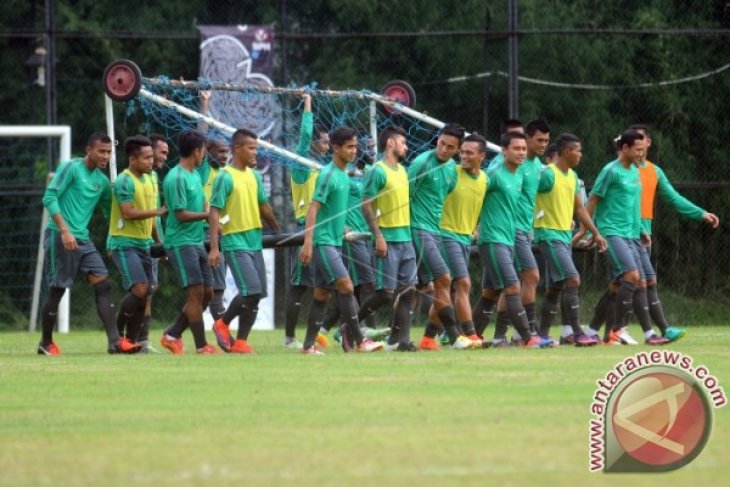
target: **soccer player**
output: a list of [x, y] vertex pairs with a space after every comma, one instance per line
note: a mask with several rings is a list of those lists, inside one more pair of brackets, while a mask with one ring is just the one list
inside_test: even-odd
[[578, 346], [592, 346], [598, 344], [599, 340], [584, 333], [579, 323], [579, 304], [578, 291], [580, 284], [580, 276], [572, 258], [573, 216], [576, 215], [581, 224], [590, 230], [592, 234], [591, 244], [595, 242], [601, 252], [606, 250], [606, 242], [594, 225], [584, 206], [576, 173], [572, 170], [578, 166], [582, 158], [582, 148], [580, 140], [575, 135], [566, 133], [559, 136], [557, 143], [558, 158], [557, 163], [550, 164], [542, 174], [536, 199], [534, 220], [535, 232], [535, 242], [539, 244], [541, 253], [545, 256], [548, 287], [541, 306], [539, 334], [542, 338], [550, 340], [549, 334], [553, 319], [557, 313], [559, 297], [564, 311], [561, 343], [565, 343], [562, 338], [572, 337], [571, 342]]
[[[301, 247], [292, 247], [290, 258], [291, 268], [291, 277], [285, 305], [285, 333], [284, 346], [293, 349], [301, 349], [302, 345], [295, 337], [295, 331], [298, 320], [302, 299], [306, 291], [314, 286], [313, 267], [303, 264], [300, 258]], [[302, 95], [304, 108], [296, 153], [301, 156], [324, 162], [330, 149], [329, 134], [324, 127], [314, 125], [310, 94]], [[305, 166], [297, 164], [291, 168], [291, 180], [292, 200], [299, 233], [304, 231], [305, 219], [313, 196], [318, 173]], [[325, 348], [329, 348], [329, 342], [324, 334], [317, 335], [317, 342]]]
[[419, 343], [419, 348], [426, 350], [437, 350], [441, 347], [435, 339], [441, 327], [446, 331], [451, 347], [455, 349], [465, 349], [474, 347], [474, 343], [461, 333], [457, 325], [455, 311], [451, 301], [451, 276], [442, 255], [439, 225], [446, 196], [455, 188], [457, 176], [456, 165], [452, 159], [459, 151], [464, 134], [464, 128], [454, 124], [448, 124], [441, 129], [437, 141], [436, 149], [430, 150], [419, 155], [408, 168], [412, 237], [417, 256], [419, 286], [423, 288], [433, 283], [433, 299], [424, 335]]
[[165, 208], [158, 207], [157, 191], [155, 191], [155, 183], [151, 177], [154, 159], [151, 139], [143, 136], [132, 136], [126, 140], [124, 146], [128, 161], [128, 168], [119, 175], [114, 183], [113, 188], [107, 247], [116, 266], [122, 277], [123, 288], [126, 293], [120, 304], [117, 316], [117, 327], [120, 334], [124, 336], [131, 342], [147, 341], [148, 329], [141, 338], [145, 311], [153, 282], [152, 261], [150, 254], [150, 246], [153, 241], [154, 219], [167, 213]]
[[[160, 183], [158, 171], [162, 170], [166, 163], [169, 153], [169, 146], [166, 139], [162, 136], [158, 134], [153, 134], [149, 137], [152, 143], [153, 157], [153, 168], [150, 174], [153, 184], [154, 197], [158, 209], [163, 206], [160, 195]], [[158, 276], [159, 258], [152, 258], [152, 278], [143, 320], [143, 324], [139, 334], [140, 353], [146, 353], [157, 350], [149, 346], [149, 332], [151, 320], [153, 295], [157, 291], [158, 285]], [[164, 242], [164, 228], [161, 217], [159, 216], [154, 219], [153, 230], [153, 236], [156, 234], [155, 240], [161, 243]]]
[[312, 304], [303, 349], [303, 353], [319, 355], [323, 354], [314, 345], [325, 311], [326, 304], [330, 297], [332, 288], [336, 290], [336, 298], [340, 313], [345, 318], [346, 324], [342, 342], [347, 342], [346, 348], [352, 348], [359, 352], [372, 352], [382, 349], [383, 344], [363, 337], [359, 326], [357, 301], [355, 301], [353, 284], [342, 261], [341, 244], [344, 233], [349, 187], [349, 179], [346, 172], [347, 164], [354, 161], [357, 151], [357, 131], [348, 127], [340, 127], [333, 131], [330, 138], [332, 146], [333, 160], [321, 170], [317, 178], [314, 192], [306, 219], [305, 237], [300, 256], [302, 263], [307, 266], [314, 258], [315, 285]]
[[[527, 156], [527, 146], [524, 135], [514, 132], [508, 132], [501, 137], [502, 151], [504, 155], [504, 163], [490, 168], [487, 172], [489, 187], [480, 215], [478, 238], [479, 251], [484, 268], [482, 287], [482, 295], [473, 312], [474, 317], [480, 317], [482, 329], [477, 331], [482, 333], [488, 324], [492, 311], [500, 295], [504, 292], [508, 316], [526, 346], [533, 349], [542, 345], [539, 336], [531, 336], [525, 310], [522, 304], [520, 282], [515, 269], [514, 258], [514, 247], [517, 229], [517, 216], [522, 195], [523, 175], [517, 170]], [[509, 346], [505, 339], [494, 343], [497, 346]]]
[[99, 252], [89, 238], [88, 225], [95, 208], [99, 205], [104, 215], [108, 218], [111, 202], [110, 181], [101, 170], [106, 168], [112, 152], [112, 141], [105, 133], [95, 132], [88, 139], [85, 156], [61, 163], [43, 197], [43, 204], [52, 218], [45, 230], [44, 242], [47, 277], [49, 288], [48, 295], [42, 309], [42, 337], [37, 349], [38, 354], [51, 355], [60, 355], [61, 351], [53, 341], [52, 336], [59, 304], [67, 288], [72, 286], [74, 279], [82, 275], [94, 289], [96, 309], [107, 333], [108, 353], [128, 353], [138, 351], [139, 345], [119, 336], [110, 298], [111, 288], [108, 278], [108, 272]]
[[[717, 228], [719, 221], [717, 216], [695, 205], [676, 191], [660, 167], [645, 158], [637, 165], [642, 186], [641, 201], [641, 225], [643, 233], [651, 237], [656, 194], [659, 194], [664, 202], [671, 206], [682, 215], [692, 219], [704, 221], [713, 228]], [[649, 239], [646, 243], [642, 242], [640, 249], [641, 262], [646, 279], [646, 289], [638, 288], [634, 300], [634, 308], [638, 315], [638, 308], [647, 307], [653, 322], [659, 327], [663, 336], [671, 342], [678, 340], [686, 334], [685, 330], [670, 326], [664, 314], [663, 307], [657, 293], [657, 277], [651, 261], [651, 243]], [[637, 131], [645, 136], [647, 148], [646, 155], [651, 145], [651, 139], [646, 125], [636, 124], [628, 127]], [[606, 315], [605, 304], [606, 298], [602, 296], [602, 308], [596, 311], [602, 317]]]
[[[524, 134], [525, 130], [523, 123], [517, 119], [506, 119], [500, 126], [500, 137], [508, 132], [516, 132]], [[485, 168], [491, 168], [493, 164], [498, 164], [503, 162], [504, 158], [502, 152], [500, 151], [490, 160], [485, 164]]]
[[384, 158], [375, 163], [366, 180], [362, 203], [362, 212], [375, 239], [375, 284], [376, 292], [371, 298], [363, 302], [359, 314], [360, 320], [364, 320], [381, 308], [391, 309], [397, 290], [398, 295], [393, 326], [385, 349], [389, 351], [413, 352], [419, 350], [410, 340], [410, 329], [412, 318], [412, 308], [417, 280], [416, 254], [411, 240], [408, 175], [402, 164], [408, 149], [405, 132], [401, 127], [389, 126], [382, 130], [378, 137], [378, 150]]
[[[209, 215], [210, 231], [210, 251], [208, 259], [211, 267], [215, 269], [221, 265], [221, 249], [237, 283], [239, 294], [233, 299], [228, 308], [214, 324], [213, 329], [219, 345], [225, 352], [240, 353], [253, 353], [255, 349], [246, 341], [257, 317], [259, 299], [267, 297], [266, 274], [262, 251], [262, 217], [272, 229], [279, 230], [279, 225], [269, 204], [261, 177], [255, 169], [257, 153], [257, 135], [246, 129], [239, 129], [232, 136], [233, 156], [231, 163], [220, 171], [215, 180]], [[229, 325], [235, 317], [239, 317], [239, 325], [235, 342], [230, 334]], [[219, 230], [221, 235], [219, 245]]]
[[166, 222], [165, 240], [164, 244], [168, 260], [175, 271], [181, 288], [185, 289], [186, 301], [181, 314], [175, 323], [164, 331], [160, 343], [164, 347], [174, 354], [183, 354], [184, 350], [181, 335], [189, 327], [193, 336], [197, 353], [202, 354], [218, 354], [218, 350], [206, 342], [202, 313], [212, 296], [213, 279], [211, 269], [208, 263], [208, 254], [204, 246], [205, 233], [204, 228], [204, 221], [208, 216], [208, 204], [205, 199], [201, 179], [196, 169], [201, 165], [206, 153], [206, 138], [199, 131], [189, 130], [180, 134], [178, 143], [180, 161], [167, 175], [163, 184], [165, 202], [169, 212]]
[[[517, 230], [514, 251], [516, 269], [521, 280], [522, 298], [522, 304], [525, 309], [530, 329], [533, 334], [537, 332], [536, 313], [536, 291], [540, 278], [538, 265], [532, 250], [532, 238], [535, 201], [541, 173], [544, 167], [540, 160], [546, 149], [550, 139], [550, 130], [546, 120], [538, 119], [528, 123], [525, 128], [527, 151], [527, 156], [517, 171], [523, 176], [522, 192], [517, 213]], [[498, 309], [494, 340], [499, 341], [505, 339], [510, 320], [506, 311], [505, 297], [502, 296], [498, 305]], [[476, 315], [480, 321], [482, 316]], [[518, 345], [522, 345], [517, 338]]]
[[440, 224], [443, 256], [453, 279], [455, 310], [462, 332], [480, 348], [483, 343], [476, 333], [472, 319], [472, 312], [469, 297], [472, 286], [469, 273], [469, 260], [472, 237], [477, 227], [480, 213], [488, 187], [488, 179], [486, 173], [480, 169], [486, 154], [486, 140], [478, 135], [468, 135], [462, 143], [460, 150], [460, 165], [457, 169], [457, 180], [455, 189], [446, 199]]
[[[645, 159], [646, 139], [643, 134], [635, 130], [626, 130], [621, 136], [618, 142], [619, 152], [617, 159], [609, 163], [600, 171], [590, 195], [587, 207], [588, 214], [595, 214], [594, 218], [597, 228], [606, 239], [608, 246], [607, 256], [612, 272], [613, 289], [618, 287], [614, 303], [613, 328], [609, 335], [609, 343], [617, 344], [622, 343], [633, 344], [637, 343], [623, 326], [626, 320], [626, 315], [631, 311], [635, 294], [638, 287], [645, 286], [645, 276], [641, 262], [640, 251], [642, 234], [640, 217], [641, 183], [636, 165]], [[668, 343], [668, 339], [656, 335], [651, 326], [651, 320], [647, 309], [640, 309], [637, 316], [645, 336], [645, 343], [652, 345], [663, 345]], [[591, 327], [585, 332], [592, 336], [596, 336], [595, 322], [592, 320]], [[573, 239], [581, 238], [584, 228]]]

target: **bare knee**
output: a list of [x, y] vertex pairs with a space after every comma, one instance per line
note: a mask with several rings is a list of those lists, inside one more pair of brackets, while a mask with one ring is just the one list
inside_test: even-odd
[[579, 276], [574, 276], [567, 279], [566, 279], [565, 283], [565, 287], [578, 287], [581, 285], [581, 281]]
[[150, 293], [151, 288], [148, 283], [138, 283], [133, 285], [130, 291], [134, 296], [140, 299], [144, 299], [146, 300]]

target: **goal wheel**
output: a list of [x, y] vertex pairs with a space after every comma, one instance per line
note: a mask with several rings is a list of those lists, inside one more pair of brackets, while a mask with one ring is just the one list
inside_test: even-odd
[[102, 78], [102, 84], [106, 93], [112, 100], [125, 102], [130, 100], [137, 96], [142, 86], [142, 74], [140, 69], [134, 62], [127, 60], [122, 59], [111, 62], [105, 69]]
[[[399, 103], [409, 108], [414, 108], [416, 104], [416, 94], [414, 89], [408, 82], [401, 80], [391, 80], [382, 88], [381, 93], [384, 96], [395, 100]], [[389, 113], [393, 112], [392, 108], [387, 106], [383, 108]]]

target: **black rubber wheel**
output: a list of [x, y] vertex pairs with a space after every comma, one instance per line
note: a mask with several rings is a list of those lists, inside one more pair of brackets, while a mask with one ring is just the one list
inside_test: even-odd
[[112, 100], [126, 102], [136, 97], [140, 91], [142, 84], [142, 74], [140, 68], [133, 62], [128, 60], [120, 59], [109, 64], [105, 69], [102, 78], [102, 85], [106, 93]]
[[[416, 102], [416, 94], [413, 88], [408, 82], [401, 80], [391, 80], [382, 88], [381, 93], [384, 96], [395, 100], [399, 103], [409, 108], [415, 108]], [[384, 107], [385, 110], [390, 113], [393, 111], [390, 107]]]

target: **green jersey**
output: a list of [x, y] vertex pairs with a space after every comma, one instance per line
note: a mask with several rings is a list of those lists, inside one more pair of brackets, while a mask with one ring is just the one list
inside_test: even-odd
[[545, 167], [537, 156], [531, 159], [525, 159], [523, 163], [519, 166], [518, 171], [522, 174], [523, 178], [522, 192], [517, 214], [517, 230], [528, 233], [532, 231], [533, 227], [534, 213], [536, 197], [541, 175]]
[[[51, 216], [61, 213], [64, 220], [70, 232], [78, 240], [89, 240], [88, 224], [96, 207], [100, 203], [102, 212], [108, 220], [111, 208], [111, 185], [109, 179], [100, 169], [96, 168], [89, 170], [85, 164], [83, 158], [76, 158], [60, 164], [43, 197], [43, 203]], [[52, 219], [48, 222], [48, 228], [58, 231], [60, 230]]]
[[618, 160], [610, 161], [600, 172], [590, 194], [600, 198], [595, 210], [594, 223], [603, 236], [617, 236], [630, 239], [639, 239], [641, 234], [640, 211], [641, 185], [638, 171], [635, 165], [631, 164], [628, 168], [624, 168]]
[[516, 219], [522, 192], [523, 177], [518, 169], [511, 173], [505, 164], [498, 164], [489, 168], [487, 172], [489, 186], [480, 215], [478, 234], [478, 244], [491, 243], [499, 243], [512, 247], [514, 244], [517, 230]]
[[317, 214], [312, 243], [316, 246], [328, 245], [333, 246], [341, 246], [344, 234], [350, 183], [348, 174], [333, 162], [331, 162], [321, 170], [317, 177], [313, 200], [319, 202], [321, 206]]
[[447, 195], [452, 192], [455, 187], [457, 178], [456, 164], [452, 161], [441, 162], [437, 159], [435, 150], [431, 150], [421, 154], [412, 162], [407, 171], [409, 182], [411, 221], [411, 227], [425, 230], [436, 234], [440, 234], [439, 225], [442, 215], [443, 205]]
[[359, 176], [349, 176], [349, 189], [347, 206], [346, 225], [350, 231], [359, 232], [368, 232], [369, 228], [362, 211], [362, 202], [365, 177]]
[[[160, 208], [162, 205], [160, 194], [160, 189], [159, 178], [155, 169], [150, 174], [153, 184], [154, 189], [157, 208]], [[164, 231], [161, 217], [157, 216], [155, 219], [155, 223], [158, 237], [160, 242], [164, 241]]]
[[168, 173], [163, 183], [163, 193], [169, 212], [166, 222], [165, 239], [164, 246], [170, 248], [191, 245], [202, 245], [205, 239], [204, 220], [200, 220], [189, 222], [181, 222], [177, 219], [176, 210], [186, 210], [192, 212], [203, 212], [205, 208], [205, 199], [202, 182], [197, 171], [189, 171], [178, 164]]

